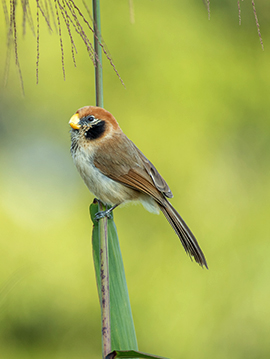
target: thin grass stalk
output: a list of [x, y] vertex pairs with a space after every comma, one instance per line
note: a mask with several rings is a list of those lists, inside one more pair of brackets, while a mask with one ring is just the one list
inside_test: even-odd
[[102, 49], [100, 45], [102, 43], [101, 32], [100, 9], [100, 4], [99, 0], [93, 0], [93, 12], [94, 34], [94, 49], [98, 59], [98, 61], [95, 61], [95, 73], [96, 95], [96, 105], [100, 107], [103, 107], [103, 84], [102, 61]]

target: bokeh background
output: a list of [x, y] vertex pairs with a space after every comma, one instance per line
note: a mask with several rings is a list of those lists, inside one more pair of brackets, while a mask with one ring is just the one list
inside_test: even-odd
[[[270, 249], [269, 242], [270, 152], [270, 51], [270, 6], [267, 0], [255, 2], [265, 49], [261, 50], [251, 1], [241, 1], [242, 25], [238, 24], [237, 0], [211, 1], [211, 21], [201, 0], [173, 1], [134, 0], [135, 24], [130, 21], [128, 1], [103, 1], [101, 8], [103, 36], [116, 66], [126, 85], [125, 89], [104, 57], [104, 107], [115, 115], [124, 131], [156, 166], [169, 184], [174, 194], [172, 202], [194, 232], [208, 260], [209, 270], [203, 270], [186, 256], [175, 234], [163, 217], [147, 213], [141, 205], [118, 208], [115, 214], [140, 350], [173, 358], [268, 358], [270, 354]], [[95, 103], [94, 86], [94, 68], [79, 37], [74, 34], [78, 49], [77, 68], [73, 66], [69, 40], [66, 30], [62, 27], [65, 57], [66, 81], [63, 80], [59, 39], [56, 33], [50, 34], [43, 19], [41, 19], [39, 85], [35, 84], [36, 41], [28, 26], [26, 37], [22, 33], [20, 9], [17, 14], [18, 48], [25, 89], [25, 98], [21, 92], [19, 77], [12, 54], [7, 86], [0, 85], [0, 222], [0, 357], [11, 359], [37, 358], [94, 359], [101, 358], [100, 317], [91, 250], [91, 226], [88, 208], [93, 199], [77, 173], [69, 153], [70, 140], [68, 120], [79, 107]], [[0, 66], [4, 77], [6, 46], [6, 30], [2, 9], [0, 15], [0, 37], [1, 43]], [[35, 18], [36, 6], [33, 0], [30, 7]]]

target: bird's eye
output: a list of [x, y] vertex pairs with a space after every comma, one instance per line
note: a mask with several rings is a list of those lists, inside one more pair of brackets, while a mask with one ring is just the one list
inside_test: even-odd
[[87, 116], [86, 120], [87, 119], [90, 123], [91, 122], [95, 119], [95, 117], [91, 115], [92, 116]]

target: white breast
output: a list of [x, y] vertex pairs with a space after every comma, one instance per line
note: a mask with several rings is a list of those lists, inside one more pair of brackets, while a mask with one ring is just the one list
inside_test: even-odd
[[102, 174], [99, 169], [96, 168], [92, 160], [92, 156], [90, 156], [83, 151], [76, 151], [73, 157], [74, 162], [80, 174], [88, 188], [92, 192], [96, 198], [100, 199], [104, 204], [114, 205], [124, 203], [124, 202], [138, 199], [139, 193], [117, 182]]

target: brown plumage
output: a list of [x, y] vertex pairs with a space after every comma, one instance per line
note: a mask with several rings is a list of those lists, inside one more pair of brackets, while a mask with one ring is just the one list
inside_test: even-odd
[[[184, 221], [178, 213], [172, 206], [167, 199], [173, 197], [172, 193], [168, 185], [154, 166], [122, 131], [114, 117], [107, 111], [101, 108], [92, 106], [80, 108], [70, 120], [71, 132], [71, 151], [74, 162], [78, 170], [90, 191], [105, 204], [114, 206], [131, 201], [140, 201], [146, 209], [151, 212], [158, 213], [160, 209], [173, 228], [180, 239], [185, 251], [201, 265], [207, 268], [207, 264], [204, 255], [199, 246], [194, 236]], [[99, 218], [103, 215], [99, 214]]]

